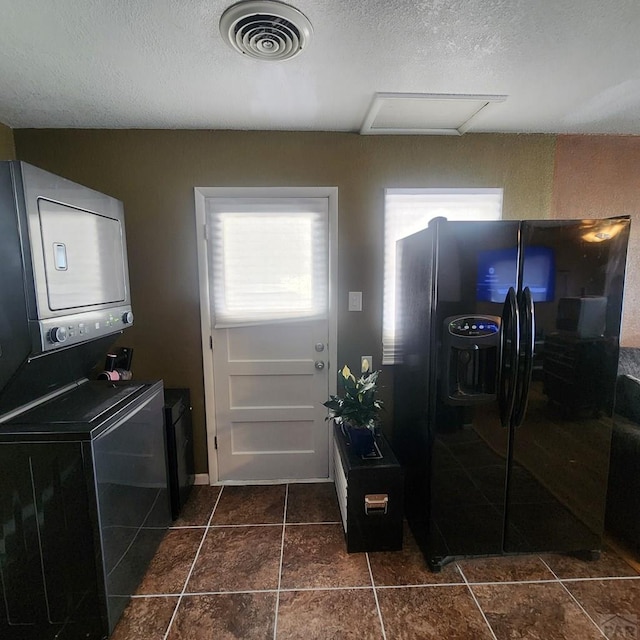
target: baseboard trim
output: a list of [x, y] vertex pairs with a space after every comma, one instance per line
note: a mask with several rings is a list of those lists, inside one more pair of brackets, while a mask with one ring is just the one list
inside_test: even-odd
[[215, 483], [215, 485], [228, 486], [240, 486], [263, 485], [299, 484], [324, 483], [333, 482], [333, 478], [313, 478], [299, 479], [291, 478], [285, 479], [259, 480], [231, 480]]
[[209, 485], [210, 483], [209, 478], [209, 474], [205, 473], [204, 474], [200, 473], [202, 474], [195, 474], [194, 481], [194, 485]]

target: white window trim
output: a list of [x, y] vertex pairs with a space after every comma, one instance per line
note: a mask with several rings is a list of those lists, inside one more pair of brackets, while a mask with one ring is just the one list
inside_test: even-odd
[[[451, 220], [493, 220], [502, 219], [503, 188], [423, 188], [403, 189], [389, 188], [385, 190], [384, 225], [384, 249], [383, 342], [383, 365], [394, 364], [396, 360], [395, 329], [396, 241], [427, 227], [430, 219], [439, 216], [443, 216]], [[404, 198], [408, 202], [404, 211], [401, 202]], [[401, 217], [404, 212], [410, 220], [403, 221]]]

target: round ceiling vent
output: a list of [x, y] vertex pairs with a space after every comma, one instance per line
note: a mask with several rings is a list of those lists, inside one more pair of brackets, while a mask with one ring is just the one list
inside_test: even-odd
[[290, 6], [274, 0], [248, 0], [229, 7], [223, 14], [220, 20], [220, 29], [223, 39], [237, 51], [256, 59], [278, 61], [289, 59], [297, 55], [308, 45], [313, 32], [311, 23], [301, 12]]

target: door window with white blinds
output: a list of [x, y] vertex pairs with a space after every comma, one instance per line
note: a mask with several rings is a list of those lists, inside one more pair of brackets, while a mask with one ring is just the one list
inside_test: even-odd
[[385, 189], [384, 275], [383, 330], [383, 364], [393, 364], [396, 360], [395, 327], [396, 244], [397, 241], [427, 227], [431, 219], [442, 216], [450, 220], [497, 220], [502, 218], [503, 189]]
[[207, 198], [207, 231], [211, 257], [210, 276], [213, 287], [211, 310], [215, 328], [238, 326], [270, 322], [326, 318], [328, 309], [328, 200], [324, 198]]

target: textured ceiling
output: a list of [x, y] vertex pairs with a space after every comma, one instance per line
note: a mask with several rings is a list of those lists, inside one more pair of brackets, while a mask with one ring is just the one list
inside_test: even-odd
[[469, 131], [609, 133], [640, 134], [640, 0], [323, 0], [295, 0], [291, 3], [308, 17], [315, 31], [309, 47], [294, 59], [279, 63], [251, 60], [235, 52], [223, 42], [218, 29], [219, 17], [231, 2], [227, 0], [0, 0], [0, 121], [12, 127], [177, 128], [359, 131], [375, 92], [497, 94], [509, 97], [477, 118]]

